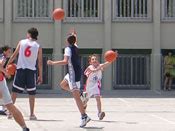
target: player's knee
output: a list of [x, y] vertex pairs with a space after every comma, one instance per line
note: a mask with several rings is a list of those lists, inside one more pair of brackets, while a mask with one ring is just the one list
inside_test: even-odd
[[62, 82], [59, 84], [62, 89], [64, 87], [64, 83]]
[[36, 90], [32, 91], [27, 91], [29, 95], [34, 96], [32, 95], [36, 95]]

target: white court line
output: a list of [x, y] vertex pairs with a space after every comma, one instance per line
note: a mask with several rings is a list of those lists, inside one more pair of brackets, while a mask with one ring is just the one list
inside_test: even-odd
[[9, 127], [2, 125], [0, 125], [0, 128], [7, 129]]
[[173, 121], [171, 121], [165, 118], [161, 117], [157, 115], [152, 114], [151, 116], [159, 119], [167, 122], [170, 124], [175, 124], [175, 122]]
[[128, 101], [125, 100], [121, 98], [118, 98], [118, 100], [122, 101], [124, 103], [129, 107], [131, 106]]

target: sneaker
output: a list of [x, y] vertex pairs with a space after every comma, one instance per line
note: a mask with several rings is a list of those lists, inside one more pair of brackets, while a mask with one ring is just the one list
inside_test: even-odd
[[102, 120], [105, 116], [105, 112], [102, 112], [98, 114], [99, 120]]
[[28, 128], [23, 128], [23, 131], [30, 131], [30, 129]]
[[1, 110], [0, 111], [0, 115], [7, 115], [6, 112], [7, 111]]
[[30, 120], [37, 120], [37, 117], [35, 115], [31, 115], [30, 118]]
[[85, 109], [86, 109], [88, 100], [89, 100], [87, 96], [87, 94], [88, 93], [85, 92], [81, 93], [80, 100], [81, 98], [84, 108]]
[[86, 124], [92, 119], [86, 115], [86, 116], [81, 118], [81, 123], [80, 127], [82, 128], [86, 126]]

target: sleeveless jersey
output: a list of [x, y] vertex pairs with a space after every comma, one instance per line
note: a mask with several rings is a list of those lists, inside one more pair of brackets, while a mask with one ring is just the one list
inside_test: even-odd
[[21, 40], [20, 42], [19, 57], [18, 55], [17, 69], [25, 69], [36, 70], [36, 63], [38, 55], [38, 51], [40, 46], [39, 45], [36, 41], [34, 41], [27, 39], [23, 39], [25, 40]]
[[[94, 88], [99, 88], [101, 86], [102, 72], [103, 71], [99, 70], [95, 72], [90, 72], [87, 70], [86, 69], [84, 73], [87, 77], [86, 84], [86, 88], [87, 90], [91, 88], [91, 89]], [[91, 64], [88, 68], [94, 68]]]

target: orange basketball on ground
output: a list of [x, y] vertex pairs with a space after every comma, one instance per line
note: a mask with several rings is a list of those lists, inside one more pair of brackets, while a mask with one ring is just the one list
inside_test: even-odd
[[115, 60], [118, 56], [118, 53], [115, 52], [111, 50], [107, 50], [109, 51], [106, 51], [104, 57], [105, 61], [111, 62]]
[[64, 19], [65, 14], [64, 10], [60, 8], [56, 8], [53, 12], [53, 15], [52, 13], [54, 20], [60, 20]]
[[15, 75], [16, 69], [16, 64], [12, 64], [14, 63], [10, 64], [9, 64], [6, 69], [8, 74], [13, 75]]

